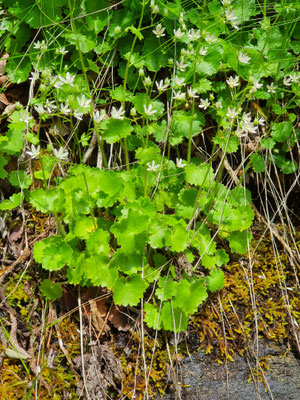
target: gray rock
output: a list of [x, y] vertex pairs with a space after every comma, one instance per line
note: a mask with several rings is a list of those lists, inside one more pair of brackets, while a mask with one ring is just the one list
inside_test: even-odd
[[268, 356], [269, 369], [265, 375], [265, 383], [257, 381], [257, 376], [249, 382], [250, 370], [254, 368], [256, 363], [254, 358], [248, 359], [246, 357], [236, 356], [234, 362], [228, 362], [227, 365], [214, 363], [209, 356], [200, 351], [192, 356], [184, 359], [178, 369], [178, 380], [180, 383], [175, 391], [173, 386], [173, 392], [160, 399], [165, 400], [241, 400], [300, 400], [300, 368], [298, 360], [290, 352], [285, 355], [286, 348], [273, 345], [260, 344], [259, 349], [259, 357]]

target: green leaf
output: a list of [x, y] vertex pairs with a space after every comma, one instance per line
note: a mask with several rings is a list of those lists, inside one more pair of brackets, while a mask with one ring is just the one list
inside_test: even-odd
[[6, 178], [8, 174], [5, 170], [4, 167], [8, 162], [8, 158], [7, 158], [2, 155], [0, 155], [0, 179], [4, 179]]
[[210, 185], [214, 178], [214, 173], [212, 169], [208, 164], [204, 164], [204, 163], [199, 166], [195, 166], [197, 165], [191, 163], [185, 167], [186, 177], [186, 179], [189, 184], [196, 185], [200, 186], [204, 188], [209, 188]]
[[40, 290], [45, 297], [49, 300], [55, 300], [61, 297], [62, 295], [62, 289], [60, 284], [58, 283], [53, 282], [49, 279], [46, 279], [42, 281], [40, 285]]
[[87, 239], [89, 238], [91, 233], [95, 230], [95, 222], [94, 218], [90, 216], [91, 217], [81, 216], [76, 222], [74, 229], [74, 235], [81, 239]]
[[35, 190], [30, 193], [30, 203], [39, 211], [45, 213], [50, 213], [54, 211], [58, 211], [59, 207], [58, 204], [61, 204], [64, 200], [63, 193], [55, 188], [47, 189], [46, 190], [41, 188]]
[[134, 306], [138, 304], [148, 286], [146, 282], [142, 279], [140, 275], [133, 275], [125, 279], [126, 278], [122, 277], [118, 279], [113, 289], [114, 294], [113, 295], [114, 302], [119, 305], [128, 306], [126, 305]]
[[101, 125], [101, 129], [103, 129], [103, 137], [106, 142], [110, 144], [117, 142], [117, 141], [130, 135], [133, 130], [133, 129], [129, 120], [127, 119], [120, 120], [111, 118], [110, 119], [104, 120]]
[[207, 286], [210, 291], [213, 292], [214, 292], [223, 288], [224, 286], [224, 272], [221, 270], [217, 268], [215, 268], [211, 270], [209, 276], [206, 277]]
[[[121, 84], [110, 91], [110, 94], [111, 98], [117, 101], [121, 102], [123, 101], [124, 89], [124, 88]], [[134, 96], [133, 95], [129, 90], [126, 90], [125, 93], [125, 101], [133, 101]]]
[[167, 300], [172, 298], [172, 297], [176, 295], [177, 287], [177, 282], [173, 280], [170, 276], [166, 277], [161, 277], [158, 282], [158, 287], [155, 292], [156, 295], [158, 299], [162, 300]]
[[239, 146], [239, 140], [237, 136], [231, 135], [228, 137], [224, 136], [220, 131], [213, 139], [213, 141], [214, 143], [219, 145], [220, 148], [228, 153], [236, 152]]
[[105, 287], [109, 289], [112, 289], [116, 281], [118, 276], [118, 272], [116, 268], [109, 267], [109, 258], [103, 254], [98, 254], [94, 255], [86, 260], [86, 266], [85, 271], [88, 278], [94, 286], [100, 286]]
[[271, 149], [275, 146], [276, 142], [273, 138], [270, 137], [266, 139], [262, 139], [261, 142], [262, 147], [267, 149]]
[[154, 330], [160, 329], [162, 328], [162, 324], [160, 312], [160, 309], [149, 303], [146, 303], [144, 307], [145, 314], [144, 319], [149, 328], [156, 329]]
[[17, 207], [22, 203], [23, 199], [23, 194], [21, 192], [11, 195], [8, 200], [5, 200], [1, 202], [0, 207], [0, 211], [3, 210], [11, 210]]
[[32, 183], [32, 178], [23, 170], [14, 170], [16, 171], [12, 171], [9, 176], [9, 181], [12, 185], [16, 187], [20, 187], [22, 189], [28, 189]]
[[239, 254], [243, 255], [245, 254], [248, 247], [248, 241], [251, 242], [252, 236], [247, 230], [241, 232], [237, 231], [232, 232], [228, 238], [231, 251]]
[[186, 279], [182, 279], [178, 284], [177, 289], [177, 293], [176, 298], [174, 304], [175, 306], [180, 308], [188, 314], [192, 314], [196, 312], [200, 304], [206, 300], [208, 295], [206, 290], [205, 283], [204, 279], [201, 278], [196, 280], [195, 282], [190, 282]]
[[109, 255], [110, 250], [109, 239], [110, 241], [110, 236], [108, 232], [101, 229], [97, 228], [94, 232], [92, 228], [92, 233], [89, 234], [86, 243], [86, 247], [90, 254], [99, 254], [101, 253], [107, 256]]
[[66, 265], [67, 265], [72, 255], [72, 249], [65, 241], [62, 237], [58, 236], [53, 236], [45, 239], [34, 244], [33, 255], [36, 261], [42, 264], [43, 268], [50, 271], [56, 271], [62, 269]]
[[164, 302], [163, 307], [162, 305], [161, 316], [162, 324], [164, 329], [169, 331], [176, 332], [186, 331], [187, 327], [188, 319], [188, 315], [180, 309], [175, 307], [176, 306], [171, 306], [171, 302]]
[[179, 198], [180, 202], [177, 204], [176, 209], [176, 215], [181, 216], [185, 218], [191, 219], [193, 217], [196, 207], [196, 203], [198, 192], [199, 191], [195, 188], [191, 188], [187, 189], [182, 189], [180, 193], [179, 194]]
[[188, 232], [181, 222], [177, 222], [173, 227], [166, 231], [165, 236], [165, 242], [166, 246], [170, 246], [170, 250], [174, 252], [180, 252], [184, 251], [187, 247], [188, 243]]
[[291, 122], [285, 121], [283, 122], [273, 124], [272, 128], [271, 129], [271, 136], [278, 142], [285, 142], [290, 138], [293, 136], [293, 126]]
[[251, 155], [250, 160], [252, 164], [254, 172], [259, 173], [263, 172], [265, 169], [265, 162], [263, 157], [256, 153]]
[[87, 53], [95, 48], [96, 45], [96, 41], [89, 38], [85, 35], [78, 33], [67, 33], [63, 35], [66, 39], [69, 42], [74, 45], [75, 45], [76, 49], [82, 52], [83, 53]]

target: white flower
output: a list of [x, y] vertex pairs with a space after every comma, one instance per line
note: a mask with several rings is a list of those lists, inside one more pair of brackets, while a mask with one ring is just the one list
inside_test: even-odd
[[237, 18], [234, 14], [233, 10], [229, 9], [226, 9], [225, 12], [225, 16], [228, 21], [234, 26], [234, 21], [238, 19]]
[[204, 49], [203, 46], [202, 46], [199, 51], [200, 55], [205, 56], [207, 53], [207, 49]]
[[152, 31], [158, 39], [159, 38], [165, 36], [165, 32], [164, 34], [165, 28], [161, 25], [163, 24], [158, 23], [160, 24], [157, 24], [156, 28]]
[[189, 97], [194, 98], [198, 98], [199, 96], [198, 97], [196, 89], [192, 89], [191, 87], [189, 88], [188, 88], [187, 92]]
[[88, 108], [91, 102], [91, 99], [86, 99], [85, 95], [80, 96], [82, 97], [77, 97], [77, 101], [80, 107], [84, 108]]
[[163, 80], [159, 80], [161, 81], [159, 82], [156, 81], [155, 83], [157, 87], [157, 89], [159, 92], [163, 92], [164, 91], [168, 88], [169, 84], [163, 82]]
[[98, 123], [103, 122], [101, 121], [105, 118], [106, 114], [105, 111], [100, 113], [98, 109], [97, 111], [96, 111], [93, 113], [93, 117], [95, 122]]
[[41, 41], [37, 41], [33, 46], [33, 48], [38, 50], [45, 51], [46, 51], [48, 47], [47, 46], [45, 41], [43, 40]]
[[236, 75], [234, 79], [231, 75], [226, 81], [230, 88], [237, 87], [239, 84], [239, 77], [237, 76]]
[[138, 73], [140, 77], [144, 77], [145, 76], [145, 72], [143, 68], [139, 68]]
[[210, 105], [210, 103], [208, 99], [200, 99], [200, 103], [202, 104], [199, 104], [199, 108], [203, 108], [205, 111]]
[[31, 72], [31, 78], [30, 76], [29, 80], [36, 81], [38, 78], [39, 80], [39, 72], [33, 71], [35, 72]]
[[156, 110], [152, 110], [152, 106], [153, 107], [151, 103], [147, 108], [144, 104], [143, 108], [144, 106], [144, 111], [147, 116], [151, 116], [155, 114], [158, 111]]
[[222, 108], [222, 103], [220, 102], [216, 102], [215, 105], [216, 108]]
[[286, 86], [291, 86], [291, 81], [290, 77], [284, 76], [283, 80], [283, 84]]
[[237, 108], [234, 108], [232, 109], [228, 107], [227, 113], [226, 116], [231, 119], [235, 119], [238, 115], [239, 113], [239, 111], [235, 109]]
[[147, 86], [151, 86], [152, 82], [151, 78], [150, 77], [146, 77], [144, 80], [144, 85]]
[[38, 114], [42, 114], [46, 113], [46, 111], [43, 107], [43, 106], [39, 104], [35, 106], [34, 107], [34, 108]]
[[244, 113], [240, 122], [239, 123], [237, 133], [240, 134], [247, 133], [245, 134], [252, 133], [256, 133], [257, 129], [258, 128], [254, 126], [253, 122], [251, 122], [251, 114], [249, 113]]
[[137, 112], [135, 108], [133, 106], [130, 111], [130, 115], [134, 116], [133, 117], [137, 115]]
[[149, 163], [147, 163], [148, 169], [147, 167], [147, 171], [154, 171], [154, 172], [158, 170], [160, 166], [159, 164], [155, 164], [155, 163], [154, 159], [151, 164]]
[[64, 161], [68, 159], [68, 152], [66, 149], [65, 151], [63, 147], [60, 147], [59, 150], [57, 150], [53, 148], [53, 150], [54, 156], [62, 161]]
[[172, 86], [175, 88], [181, 88], [184, 84], [184, 78], [178, 78], [176, 75], [173, 79], [172, 77]]
[[124, 118], [125, 111], [124, 111], [122, 106], [121, 106], [118, 111], [113, 105], [111, 112], [111, 116], [114, 120], [115, 119], [123, 120]]
[[253, 86], [251, 90], [251, 92], [255, 92], [263, 86], [263, 84], [259, 83], [259, 80], [255, 79], [253, 79]]
[[119, 25], [114, 28], [114, 32], [115, 34], [119, 34], [121, 32], [121, 28]]
[[157, 14], [159, 11], [159, 7], [156, 5], [155, 4], [152, 8], [152, 11], [150, 11], [154, 14]]
[[260, 119], [256, 118], [254, 121], [254, 123], [259, 125], [264, 126], [265, 124], [265, 119], [263, 118], [258, 118]]
[[213, 43], [217, 41], [217, 39], [214, 34], [211, 35], [207, 33], [205, 37], [205, 40], [209, 43]]
[[300, 77], [295, 71], [293, 74], [289, 75], [289, 77], [291, 81], [291, 82], [296, 83], [297, 83]]
[[247, 56], [247, 55], [240, 51], [238, 54], [238, 60], [241, 62], [239, 63], [248, 64], [251, 58]]
[[26, 125], [28, 125], [31, 120], [32, 122], [33, 117], [26, 112], [22, 115], [20, 115], [19, 119], [21, 122], [25, 122]]
[[66, 47], [60, 47], [56, 49], [56, 53], [59, 54], [64, 55], [68, 53], [68, 51], [64, 48]]
[[48, 98], [45, 103], [45, 109], [48, 114], [50, 114], [54, 111], [55, 111], [57, 107], [56, 106], [54, 103], [54, 101], [50, 101]]
[[176, 65], [178, 70], [183, 72], [187, 66], [187, 64], [184, 64], [184, 62], [182, 59], [179, 63], [177, 60]]
[[73, 84], [76, 76], [75, 75], [71, 75], [68, 71], [65, 78], [59, 75], [58, 78], [59, 76], [60, 81], [64, 84], [71, 86], [75, 86]]
[[79, 120], [82, 120], [83, 118], [84, 113], [80, 112], [78, 109], [74, 111], [74, 117]]
[[195, 41], [193, 40], [198, 40], [200, 37], [200, 30], [196, 30], [196, 32], [193, 28], [189, 30], [188, 29], [187, 35], [188, 39]]
[[176, 158], [176, 166], [179, 168], [184, 168], [187, 164], [183, 162], [181, 158], [180, 159]]
[[174, 90], [174, 94], [173, 96], [174, 100], [184, 100], [185, 98], [185, 93], [184, 93], [180, 91], [175, 92]]
[[184, 31], [183, 33], [179, 27], [176, 31], [175, 29], [173, 30], [174, 36], [176, 39], [181, 39], [184, 35]]
[[26, 154], [30, 156], [30, 158], [35, 159], [39, 158], [41, 151], [41, 149], [39, 145], [36, 148], [32, 143], [31, 147], [31, 151], [26, 151]]
[[225, 6], [229, 6], [231, 4], [231, 0], [221, 0], [221, 1], [224, 7]]
[[60, 107], [60, 112], [65, 115], [69, 114], [70, 113], [70, 109], [67, 104], [62, 104]]
[[267, 85], [267, 89], [269, 90], [266, 90], [270, 93], [276, 93], [277, 87], [278, 86], [275, 86], [273, 82], [269, 85]]

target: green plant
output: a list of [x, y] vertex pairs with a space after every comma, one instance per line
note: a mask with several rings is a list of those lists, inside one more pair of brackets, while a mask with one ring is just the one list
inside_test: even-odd
[[[65, 268], [68, 283], [84, 285], [99, 285], [111, 290], [116, 304], [134, 306], [144, 299], [145, 320], [150, 327], [174, 331], [185, 330], [188, 318], [207, 297], [207, 291], [219, 291], [225, 283], [221, 266], [228, 262], [227, 242], [231, 251], [242, 255], [247, 249], [252, 236], [248, 231], [254, 218], [250, 191], [244, 186], [250, 171], [260, 175], [268, 168], [288, 174], [297, 172], [299, 160], [294, 155], [299, 139], [294, 110], [298, 103], [299, 74], [294, 68], [299, 49], [296, 2], [276, 1], [267, 7], [267, 3], [253, 0], [204, 1], [204, 3], [127, 0], [115, 7], [104, 0], [75, 2], [70, 0], [48, 3], [29, 0], [22, 2], [4, 0], [0, 43], [9, 55], [5, 69], [11, 82], [18, 83], [31, 79], [27, 109], [19, 105], [9, 117], [8, 131], [0, 139], [0, 164], [5, 167], [11, 157], [18, 157], [20, 167], [9, 174], [9, 182], [22, 190], [0, 204], [0, 210], [14, 209], [26, 198], [37, 210], [55, 215], [59, 234], [36, 243], [33, 256], [46, 270], [55, 271]], [[238, 185], [233, 189], [223, 179], [229, 160], [240, 163]], [[40, 161], [40, 167], [29, 177], [22, 162], [27, 158]], [[83, 165], [93, 151], [97, 151], [97, 169]], [[32, 178], [41, 181], [44, 187], [29, 192]], [[60, 293], [56, 282], [53, 291], [49, 296], [54, 300]], [[43, 122], [52, 126], [50, 130], [43, 128]], [[4, 169], [0, 177], [6, 179], [8, 174]]]

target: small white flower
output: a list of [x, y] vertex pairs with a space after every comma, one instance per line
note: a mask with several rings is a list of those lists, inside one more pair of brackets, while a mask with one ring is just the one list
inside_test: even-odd
[[278, 86], [275, 86], [273, 82], [269, 85], [267, 85], [267, 89], [269, 90], [266, 90], [270, 93], [276, 93], [277, 87]]
[[225, 5], [225, 7], [230, 5], [231, 4], [231, 0], [221, 0], [221, 1], [223, 5], [224, 7]]
[[46, 113], [46, 111], [43, 107], [43, 106], [39, 104], [35, 106], [34, 107], [34, 108], [38, 114], [42, 114]]
[[260, 119], [256, 118], [254, 121], [254, 123], [258, 124], [259, 125], [264, 126], [265, 124], [265, 119], [263, 118], [258, 118]]
[[175, 92], [174, 90], [174, 94], [173, 96], [174, 100], [184, 100], [185, 98], [185, 93], [184, 93], [180, 91]]
[[151, 12], [154, 14], [157, 14], [159, 11], [159, 7], [156, 5], [155, 4], [152, 8]]
[[123, 120], [124, 118], [125, 111], [124, 111], [122, 106], [117, 110], [113, 105], [111, 112], [111, 116], [114, 120], [115, 119]]
[[203, 46], [202, 46], [199, 51], [200, 55], [205, 56], [207, 53], [207, 49], [203, 48]]
[[156, 81], [155, 83], [157, 87], [157, 90], [160, 92], [162, 92], [166, 90], [167, 88], [168, 90], [169, 84], [164, 83], [163, 80], [161, 80], [158, 82]]
[[259, 80], [255, 79], [253, 79], [253, 86], [251, 90], [253, 92], [255, 92], [262, 87], [263, 87], [263, 84], [259, 83]]
[[65, 78], [59, 75], [59, 78], [62, 83], [70, 86], [74, 86], [73, 84], [76, 76], [75, 75], [71, 75], [68, 71]]
[[69, 114], [70, 113], [70, 109], [67, 104], [62, 104], [60, 107], [60, 112], [65, 115]]
[[207, 33], [205, 37], [205, 40], [209, 43], [213, 43], [217, 41], [217, 39], [214, 34], [211, 35]]
[[39, 72], [33, 71], [35, 72], [31, 72], [31, 78], [30, 76], [29, 80], [36, 81], [38, 78], [39, 80]]
[[172, 77], [172, 86], [175, 88], [181, 88], [184, 84], [184, 78], [178, 78], [176, 75], [173, 79]]
[[33, 118], [33, 117], [26, 112], [22, 115], [20, 115], [19, 119], [21, 122], [25, 122], [26, 125], [28, 125], [31, 120], [32, 122]]
[[26, 151], [26, 154], [30, 156], [31, 159], [35, 159], [39, 158], [41, 151], [41, 149], [39, 145], [36, 148], [32, 143], [31, 148], [31, 150], [30, 151]]
[[151, 86], [152, 82], [152, 81], [150, 77], [146, 77], [144, 80], [144, 84], [147, 88], [147, 86]]
[[60, 147], [59, 150], [53, 149], [54, 156], [62, 161], [64, 161], [68, 159], [68, 152], [66, 149], [65, 151], [63, 147]]
[[198, 97], [196, 89], [192, 89], [191, 87], [189, 88], [188, 88], [187, 92], [189, 97], [194, 98], [198, 98], [199, 96]]
[[222, 106], [222, 103], [220, 102], [216, 102], [215, 105], [216, 108], [220, 108], [221, 110]]
[[161, 25], [163, 24], [158, 23], [160, 24], [157, 24], [156, 28], [152, 31], [158, 39], [159, 38], [165, 36], [165, 28]]
[[130, 111], [130, 115], [134, 117], [135, 116], [137, 115], [137, 112], [135, 108], [133, 106]]
[[251, 58], [247, 56], [247, 55], [240, 51], [238, 54], [238, 59], [240, 63], [244, 64], [248, 64]]
[[33, 48], [37, 50], [46, 51], [48, 47], [47, 46], [46, 42], [43, 40], [41, 41], [37, 41], [33, 46]]
[[73, 114], [76, 119], [80, 120], [84, 119], [83, 118], [84, 113], [80, 112], [78, 109], [74, 111], [74, 114]]
[[100, 113], [98, 109], [97, 112], [96, 110], [93, 114], [93, 117], [95, 122], [98, 123], [103, 122], [101, 121], [105, 118], [106, 114], [107, 113], [103, 112]]
[[290, 77], [286, 76], [284, 76], [283, 80], [283, 84], [286, 86], [291, 86], [291, 81]]
[[182, 59], [179, 63], [177, 60], [176, 65], [176, 66], [178, 70], [183, 72], [186, 68], [187, 66], [187, 64], [184, 64], [184, 62]]
[[66, 47], [60, 47], [56, 49], [56, 53], [62, 55], [64, 55], [68, 53], [68, 51], [64, 48]]
[[196, 32], [193, 28], [189, 30], [188, 30], [187, 34], [187, 38], [193, 41], [196, 40], [198, 40], [200, 37], [200, 30], [196, 30]]
[[114, 32], [115, 34], [119, 34], [121, 32], [121, 28], [119, 25], [114, 28]]
[[299, 74], [298, 75], [295, 71], [293, 74], [289, 75], [289, 79], [290, 77], [291, 82], [296, 83], [297, 83], [300, 77]]
[[176, 166], [179, 168], [184, 168], [187, 164], [183, 162], [181, 158], [180, 159], [176, 158]]
[[175, 29], [173, 30], [174, 36], [176, 39], [181, 39], [184, 35], [184, 31], [183, 33], [179, 27], [176, 31]]
[[152, 110], [153, 107], [151, 103], [147, 108], [144, 104], [143, 108], [144, 106], [144, 111], [147, 116], [151, 116], [155, 114], [158, 111], [156, 110]]
[[239, 111], [234, 108], [232, 109], [228, 107], [227, 113], [226, 116], [231, 119], [235, 119], [239, 114]]
[[226, 81], [230, 88], [237, 87], [239, 84], [239, 77], [237, 76], [236, 75], [234, 79], [231, 75]]
[[203, 108], [205, 111], [210, 105], [210, 103], [208, 99], [200, 99], [200, 103], [202, 104], [199, 104], [199, 108]]
[[48, 98], [45, 103], [45, 109], [48, 114], [50, 114], [54, 111], [55, 111], [57, 107], [56, 106], [54, 103], [54, 101], [50, 101]]
[[234, 14], [233, 10], [229, 9], [226, 9], [225, 12], [225, 16], [228, 21], [233, 25], [235, 23], [233, 22], [237, 20], [237, 18]]
[[138, 73], [140, 77], [144, 77], [145, 76], [145, 72], [143, 68], [139, 68]]
[[147, 163], [148, 169], [147, 167], [147, 171], [154, 171], [154, 172], [158, 170], [160, 166], [159, 164], [155, 164], [155, 162], [153, 159], [152, 163]]
[[85, 95], [80, 96], [82, 97], [77, 97], [77, 101], [80, 107], [84, 108], [88, 108], [91, 102], [91, 99], [86, 99]]

